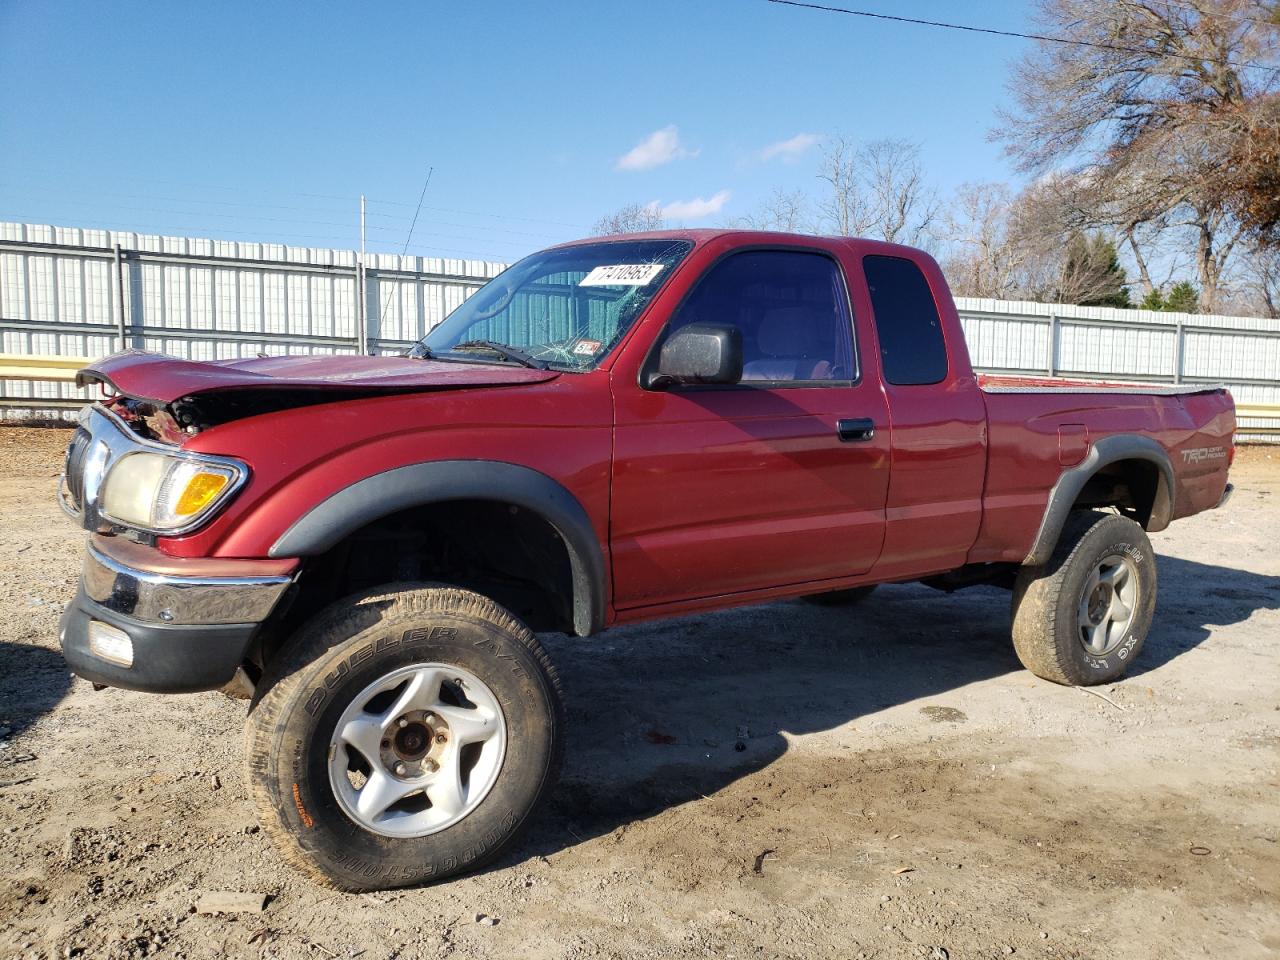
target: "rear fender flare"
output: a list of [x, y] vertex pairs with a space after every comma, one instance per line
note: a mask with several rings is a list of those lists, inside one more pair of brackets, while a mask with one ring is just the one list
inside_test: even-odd
[[1039, 530], [1023, 565], [1038, 566], [1048, 562], [1055, 548], [1072, 507], [1088, 480], [1104, 466], [1124, 460], [1143, 460], [1153, 463], [1159, 471], [1160, 485], [1147, 529], [1150, 533], [1164, 529], [1171, 520], [1175, 489], [1175, 476], [1168, 453], [1157, 441], [1143, 435], [1117, 434], [1102, 438], [1094, 443], [1083, 461], [1063, 472], [1053, 487]]
[[568, 549], [573, 582], [573, 614], [575, 634], [586, 636], [604, 629], [607, 581], [603, 553], [586, 510], [568, 490], [552, 478], [531, 468], [499, 461], [457, 460], [411, 464], [369, 476], [335, 493], [306, 512], [281, 535], [268, 552], [271, 557], [303, 557], [319, 555], [367, 524], [405, 509], [453, 500], [490, 500], [511, 504], [540, 515], [556, 530]]

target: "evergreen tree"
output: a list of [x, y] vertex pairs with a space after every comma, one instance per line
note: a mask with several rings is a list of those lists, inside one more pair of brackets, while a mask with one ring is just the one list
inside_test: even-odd
[[1199, 293], [1189, 281], [1180, 281], [1172, 286], [1166, 296], [1158, 287], [1149, 292], [1138, 305], [1140, 309], [1170, 312], [1199, 313]]
[[1164, 311], [1166, 308], [1163, 294], [1159, 288], [1154, 288], [1147, 293], [1138, 305], [1139, 309], [1155, 311]]
[[1131, 306], [1126, 273], [1120, 262], [1116, 244], [1100, 232], [1090, 238], [1090, 257], [1112, 291], [1093, 299], [1086, 301], [1084, 305], [1110, 306], [1123, 308]]
[[1092, 306], [1126, 307], [1130, 305], [1126, 274], [1120, 262], [1115, 243], [1100, 232], [1089, 235], [1075, 230], [1068, 239], [1056, 297], [1063, 302]]
[[1170, 312], [1176, 312], [1195, 313], [1199, 311], [1199, 292], [1187, 281], [1181, 281], [1173, 286], [1165, 300], [1165, 305], [1164, 309]]

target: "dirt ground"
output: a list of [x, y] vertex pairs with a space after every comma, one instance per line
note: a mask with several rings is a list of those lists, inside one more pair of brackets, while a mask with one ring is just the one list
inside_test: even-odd
[[[1238, 491], [1229, 508], [1180, 522], [1155, 538], [1161, 582], [1156, 624], [1132, 677], [1090, 693], [1042, 682], [1020, 669], [1009, 642], [1008, 594], [984, 587], [947, 597], [916, 585], [884, 587], [860, 609], [825, 609], [792, 602], [613, 631], [591, 640], [546, 637], [570, 698], [569, 760], [562, 784], [526, 841], [492, 868], [436, 887], [372, 895], [343, 895], [313, 885], [284, 866], [259, 830], [244, 793], [239, 748], [245, 705], [213, 693], [174, 698], [92, 688], [70, 677], [56, 649], [57, 618], [76, 585], [82, 538], [52, 501], [65, 430], [0, 427], [0, 956], [326, 957], [522, 957], [1143, 958], [1280, 957], [1280, 450], [1243, 450], [1232, 475]], [[195, 900], [210, 890], [269, 894], [264, 913], [214, 916], [195, 913]]]

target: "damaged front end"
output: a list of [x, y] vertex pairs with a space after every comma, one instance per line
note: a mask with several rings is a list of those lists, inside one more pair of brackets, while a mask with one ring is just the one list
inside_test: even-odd
[[60, 643], [73, 671], [95, 683], [164, 693], [223, 688], [241, 676], [272, 619], [287, 607], [302, 565], [298, 559], [174, 555], [165, 550], [166, 541], [202, 531], [251, 485], [253, 466], [247, 452], [234, 449], [202, 450], [194, 435], [230, 422], [306, 406], [433, 391], [537, 383], [557, 378], [557, 372], [498, 362], [349, 356], [278, 357], [231, 361], [197, 362], [134, 350], [98, 361], [77, 374], [78, 385], [100, 384], [105, 398], [85, 407], [68, 450], [59, 492], [60, 504], [91, 535], [79, 591], [62, 618]]
[[179, 536], [199, 528], [216, 516], [249, 480], [249, 465], [235, 458], [191, 452], [156, 438], [174, 430], [165, 413], [135, 401], [118, 398], [86, 407], [68, 450], [58, 496], [63, 509], [90, 533], [79, 590], [61, 619], [60, 638], [65, 659], [76, 673], [96, 684], [162, 692], [182, 692], [220, 688], [235, 680], [258, 633], [294, 583], [299, 561], [170, 557], [154, 545], [158, 536]]
[[160, 436], [174, 430], [162, 412], [143, 413], [138, 406], [118, 398], [86, 407], [67, 450], [58, 496], [62, 508], [91, 533], [125, 533], [139, 540], [189, 533], [206, 523], [245, 485], [249, 476], [249, 465], [235, 458], [188, 451]]
[[120, 396], [113, 406], [117, 413], [141, 436], [159, 441], [178, 444], [188, 437], [220, 425], [238, 420], [307, 406], [384, 396], [386, 391], [362, 390], [335, 391], [311, 388], [293, 388], [253, 389], [242, 388], [190, 395], [166, 404]]
[[558, 372], [499, 362], [335, 355], [265, 357], [220, 361], [192, 361], [144, 351], [126, 351], [93, 363], [77, 373], [77, 385], [99, 384], [113, 396], [114, 413], [146, 439], [177, 444], [187, 437], [227, 422], [305, 406], [402, 394], [537, 383], [556, 379]]

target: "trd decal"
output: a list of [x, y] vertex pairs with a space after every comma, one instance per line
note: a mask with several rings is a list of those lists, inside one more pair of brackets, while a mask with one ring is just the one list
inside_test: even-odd
[[1181, 452], [1184, 462], [1188, 464], [1220, 459], [1225, 459], [1227, 455], [1226, 448], [1221, 446], [1185, 449]]

